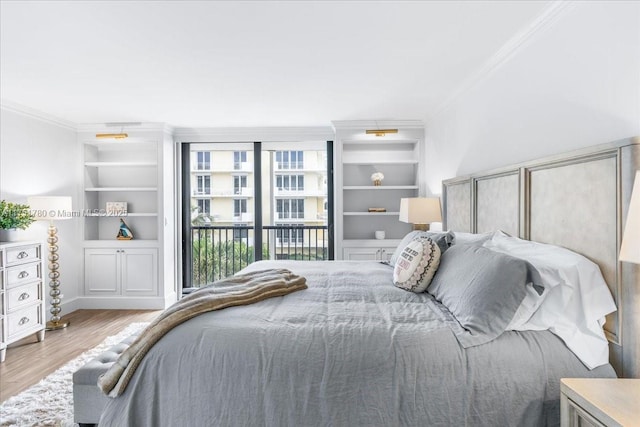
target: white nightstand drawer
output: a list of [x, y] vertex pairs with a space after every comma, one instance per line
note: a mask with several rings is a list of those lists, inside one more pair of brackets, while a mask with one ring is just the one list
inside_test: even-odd
[[38, 246], [21, 246], [23, 247], [7, 248], [6, 251], [6, 267], [10, 266], [20, 264], [27, 262], [38, 260], [40, 259], [40, 252]]
[[34, 263], [30, 264], [12, 267], [7, 269], [6, 274], [7, 281], [6, 286], [8, 289], [14, 285], [23, 283], [41, 278], [40, 263]]
[[39, 281], [9, 289], [7, 292], [7, 310], [10, 312], [21, 307], [34, 303], [42, 299], [40, 292], [41, 285]]
[[42, 322], [41, 313], [41, 304], [37, 304], [8, 315], [7, 328], [7, 333], [9, 341], [15, 336], [24, 333], [25, 331], [41, 329]]

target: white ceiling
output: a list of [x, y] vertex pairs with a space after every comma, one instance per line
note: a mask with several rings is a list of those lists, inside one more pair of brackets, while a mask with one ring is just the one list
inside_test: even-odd
[[464, 82], [480, 70], [499, 49], [551, 5], [548, 1], [286, 1], [275, 2], [133, 1], [0, 1], [0, 96], [5, 103], [19, 104], [74, 123], [127, 122], [164, 122], [177, 127], [260, 126], [328, 126], [332, 120], [381, 119], [408, 119], [427, 120]]

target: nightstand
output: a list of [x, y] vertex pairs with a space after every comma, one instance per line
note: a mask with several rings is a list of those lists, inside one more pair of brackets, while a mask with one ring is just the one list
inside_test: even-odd
[[640, 426], [640, 379], [578, 378], [562, 378], [561, 383], [561, 427], [602, 426], [610, 427], [615, 426]]

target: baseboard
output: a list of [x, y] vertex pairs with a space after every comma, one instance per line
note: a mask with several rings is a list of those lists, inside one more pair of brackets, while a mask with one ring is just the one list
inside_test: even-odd
[[164, 309], [173, 302], [175, 302], [175, 295], [171, 303], [167, 304], [168, 298], [162, 297], [79, 297], [74, 301], [78, 301], [75, 309], [130, 309], [153, 310], [159, 310]]

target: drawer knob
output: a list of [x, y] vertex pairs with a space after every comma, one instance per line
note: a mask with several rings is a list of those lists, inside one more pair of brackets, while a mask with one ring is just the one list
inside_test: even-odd
[[25, 278], [29, 276], [29, 273], [26, 271], [21, 271], [18, 275], [17, 277], [20, 279], [21, 279]]
[[22, 326], [23, 325], [29, 322], [30, 319], [27, 317], [23, 317], [23, 319], [22, 317], [18, 323], [18, 325]]
[[25, 292], [21, 294], [18, 298], [19, 301], [23, 301], [28, 299], [31, 296], [27, 293]]
[[17, 255], [17, 259], [23, 259], [28, 257], [29, 255], [26, 251], [22, 251]]

